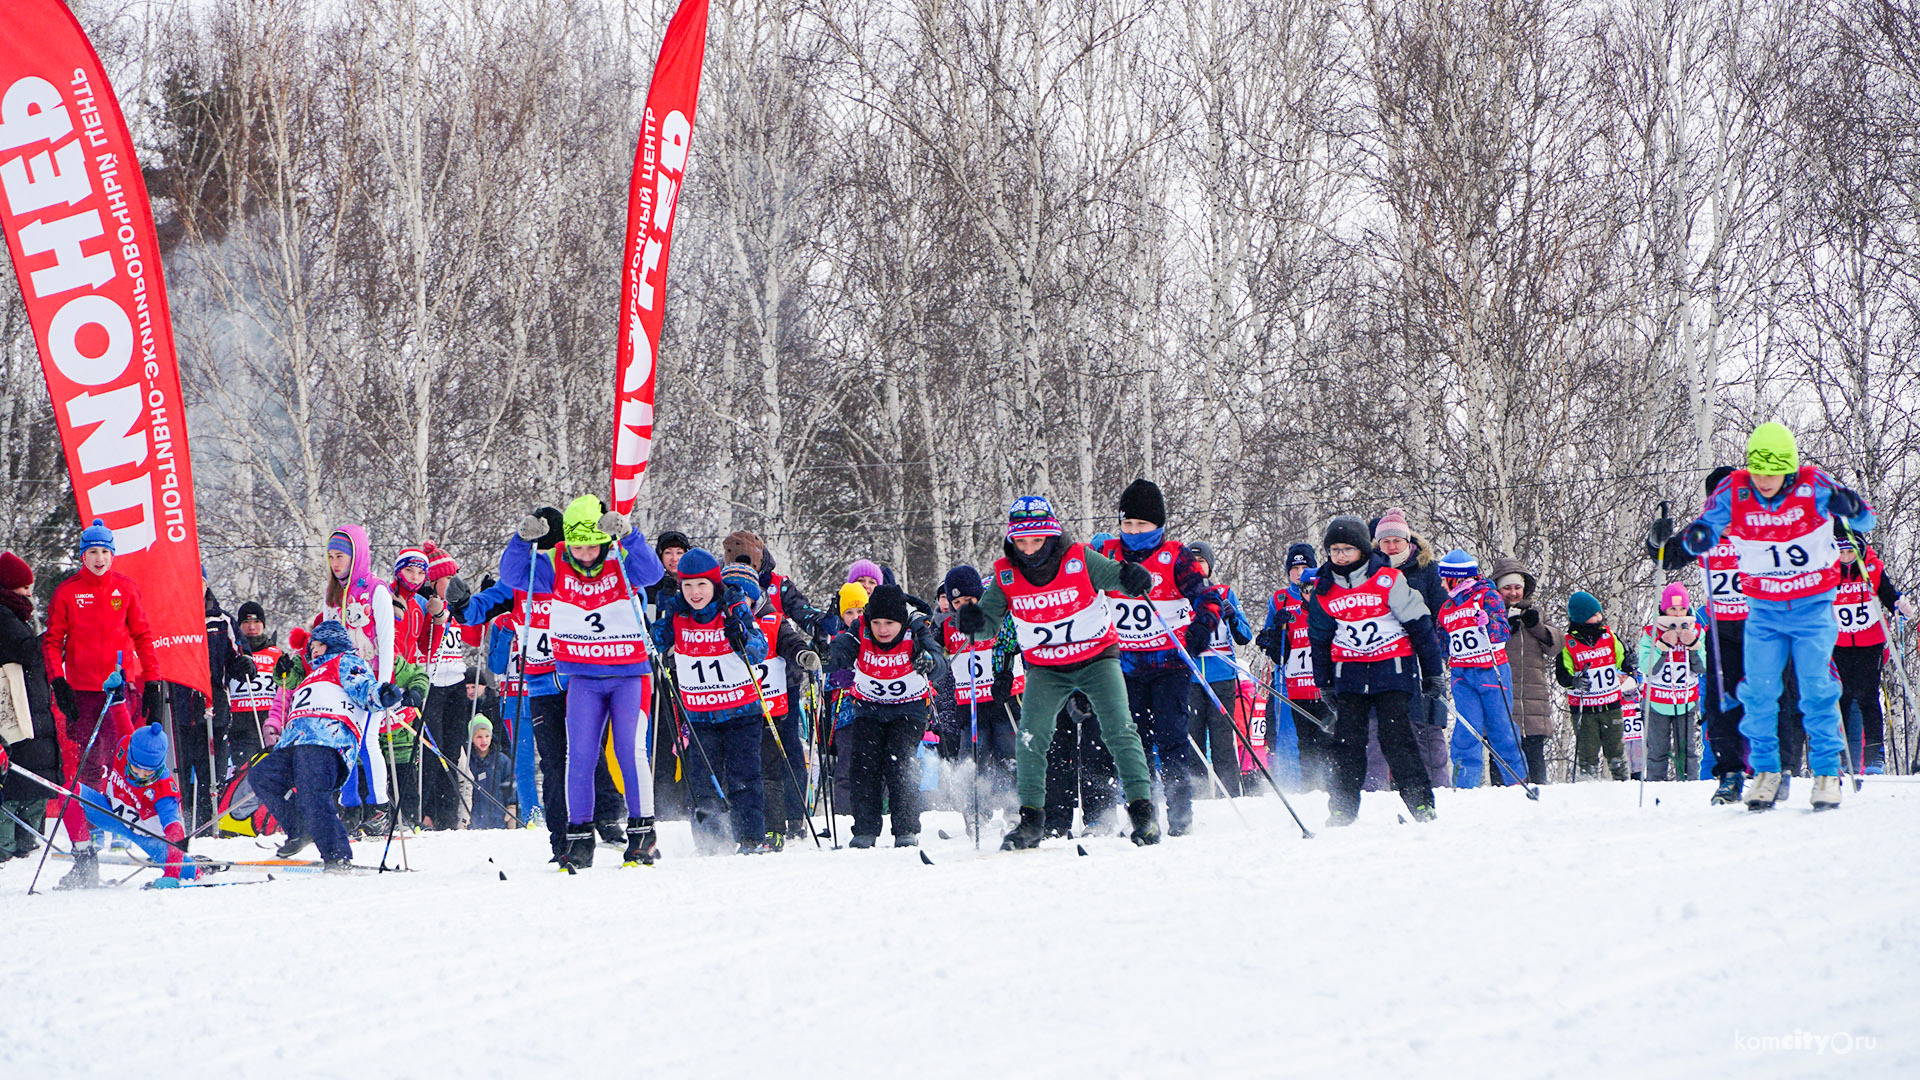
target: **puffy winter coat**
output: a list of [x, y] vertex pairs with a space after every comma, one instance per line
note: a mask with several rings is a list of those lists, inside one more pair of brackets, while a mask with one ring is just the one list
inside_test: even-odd
[[1510, 614], [1509, 625], [1513, 634], [1505, 645], [1513, 681], [1515, 718], [1525, 736], [1551, 736], [1555, 725], [1554, 703], [1557, 684], [1553, 669], [1564, 643], [1562, 634], [1549, 625], [1535, 604], [1536, 579], [1520, 560], [1508, 558], [1495, 561], [1488, 576], [1496, 585], [1507, 574], [1519, 574], [1526, 584], [1523, 598]]
[[1345, 661], [1336, 663], [1331, 656], [1337, 623], [1324, 606], [1333, 586], [1355, 587], [1388, 566], [1386, 557], [1376, 554], [1344, 574], [1328, 563], [1316, 577], [1307, 613], [1316, 684], [1323, 693], [1378, 694], [1388, 692], [1421, 693], [1422, 675], [1445, 675], [1448, 671], [1445, 650], [1437, 633], [1436, 621], [1424, 598], [1403, 571], [1395, 581], [1387, 601], [1411, 643], [1414, 656], [1375, 661]]
[[[0, 607], [0, 664], [22, 664], [35, 737], [7, 746], [9, 758], [56, 784], [64, 781], [57, 733], [51, 706], [51, 693], [45, 669], [38, 629], [6, 607]], [[46, 798], [50, 794], [20, 773], [9, 772], [0, 788], [0, 797], [7, 801], [27, 801]]]

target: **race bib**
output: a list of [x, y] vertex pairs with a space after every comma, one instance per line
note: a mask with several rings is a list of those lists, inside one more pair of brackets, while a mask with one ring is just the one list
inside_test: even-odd
[[1485, 628], [1477, 625], [1471, 625], [1449, 631], [1449, 656], [1456, 661], [1485, 658], [1492, 655], [1498, 650], [1493, 645]]
[[675, 674], [687, 708], [699, 711], [716, 711], [741, 704], [752, 695], [741, 693], [754, 682], [754, 673], [736, 653], [727, 652], [706, 656], [692, 656], [676, 651], [674, 658]]
[[915, 670], [891, 679], [882, 679], [856, 669], [854, 686], [856, 694], [862, 700], [878, 704], [900, 703], [921, 699], [929, 693], [930, 685], [926, 677]]
[[1840, 632], [1845, 633], [1859, 633], [1875, 625], [1879, 621], [1876, 606], [1870, 602], [1858, 603], [1836, 604], [1834, 609]]
[[1391, 649], [1406, 636], [1404, 629], [1397, 618], [1388, 615], [1355, 621], [1339, 621], [1335, 623], [1334, 646], [1359, 659]]
[[1823, 528], [1791, 540], [1771, 541], [1752, 540], [1736, 537], [1734, 541], [1739, 561], [1738, 566], [1740, 574], [1758, 576], [1790, 576], [1829, 569], [1838, 559], [1838, 548], [1831, 529]]
[[[1025, 621], [1016, 615], [1014, 622], [1018, 643], [1022, 650], [1094, 641], [1104, 636], [1109, 628], [1109, 615], [1106, 605], [1097, 600], [1060, 620], [1044, 623]], [[1145, 606], [1147, 601], [1127, 601]], [[1118, 603], [1109, 599], [1106, 603]]]

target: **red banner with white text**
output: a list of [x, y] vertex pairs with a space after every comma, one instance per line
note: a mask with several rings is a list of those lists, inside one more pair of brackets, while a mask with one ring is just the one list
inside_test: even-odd
[[667, 26], [649, 91], [632, 177], [624, 257], [615, 387], [616, 397], [612, 473], [612, 508], [630, 514], [649, 463], [653, 437], [656, 370], [664, 316], [665, 284], [674, 214], [688, 155], [699, 87], [708, 17], [708, 0], [684, 0]]
[[116, 569], [137, 581], [156, 643], [161, 679], [209, 692], [209, 673], [193, 493], [184, 408], [155, 230], [146, 190], [124, 118], [86, 34], [59, 0], [6, 0], [0, 7], [0, 216], [42, 364], [73, 485], [81, 528], [98, 517], [115, 531]]

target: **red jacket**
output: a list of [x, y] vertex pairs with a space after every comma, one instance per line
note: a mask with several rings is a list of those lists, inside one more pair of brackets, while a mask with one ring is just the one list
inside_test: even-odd
[[116, 653], [126, 654], [126, 679], [133, 684], [157, 673], [157, 657], [137, 584], [123, 574], [110, 570], [99, 577], [83, 568], [57, 586], [50, 601], [43, 649], [48, 680], [64, 676], [75, 691], [99, 691], [115, 667]]

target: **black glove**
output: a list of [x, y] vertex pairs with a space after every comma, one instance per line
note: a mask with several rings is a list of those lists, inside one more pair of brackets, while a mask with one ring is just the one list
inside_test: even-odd
[[389, 682], [380, 684], [374, 692], [373, 697], [376, 706], [383, 709], [391, 708], [401, 703], [402, 699], [402, 692], [398, 687]]
[[403, 707], [413, 708], [417, 710], [423, 708], [425, 701], [425, 694], [416, 686], [409, 686], [402, 692], [399, 702]]
[[734, 611], [729, 610], [723, 621], [723, 630], [727, 643], [733, 652], [744, 655], [746, 651], [747, 638], [745, 630], [741, 627]]
[[1426, 697], [1437, 702], [1447, 700], [1450, 680], [1447, 674], [1427, 674], [1423, 680], [1422, 690]]
[[157, 679], [147, 683], [143, 690], [142, 703], [144, 714], [149, 722], [157, 722], [160, 718], [161, 710], [163, 706], [163, 686]]
[[1152, 577], [1145, 567], [1137, 563], [1124, 562], [1120, 563], [1119, 580], [1122, 592], [1132, 597], [1145, 597], [1152, 587]]
[[251, 656], [246, 654], [239, 654], [229, 659], [225, 669], [225, 674], [228, 681], [242, 681], [250, 679], [257, 673], [257, 668]]
[[[550, 550], [562, 540], [564, 533], [562, 512], [551, 506], [536, 509], [523, 520], [519, 527], [519, 535], [540, 550]], [[541, 524], [545, 525], [545, 532], [539, 532]]]
[[931, 653], [921, 649], [914, 658], [913, 665], [915, 670], [924, 676], [931, 677], [940, 665], [939, 660]]
[[481, 585], [481, 591], [484, 592], [489, 590], [497, 583], [497, 579], [490, 573], [488, 574], [483, 574]]
[[455, 576], [448, 581], [445, 597], [447, 605], [457, 614], [463, 611], [472, 598], [473, 592], [471, 588], [462, 578]]
[[1186, 651], [1190, 656], [1197, 657], [1203, 654], [1207, 649], [1214, 632], [1214, 619], [1202, 612], [1186, 628], [1183, 635], [1183, 643]]
[[1846, 488], [1836, 488], [1829, 493], [1827, 506], [1829, 513], [1836, 518], [1850, 519], [1863, 513], [1866, 508], [1864, 501], [1858, 494]]
[[971, 637], [985, 630], [989, 624], [987, 618], [977, 603], [961, 605], [951, 614], [957, 630]]
[[302, 673], [303, 666], [294, 652], [285, 652], [275, 661], [272, 671], [272, 675], [276, 681], [283, 681], [290, 676]]
[[1519, 624], [1529, 628], [1537, 627], [1540, 620], [1540, 614], [1538, 608], [1528, 607], [1518, 618]]
[[55, 677], [50, 683], [54, 699], [63, 714], [70, 719], [76, 715], [76, 708], [72, 689], [67, 679], [63, 677]]
[[991, 696], [993, 701], [1004, 704], [1012, 701], [1014, 697], [1013, 690], [1014, 679], [1011, 670], [1004, 670], [995, 674], [991, 689]]
[[1284, 656], [1276, 655], [1275, 644], [1276, 634], [1271, 627], [1260, 630], [1255, 636], [1254, 641], [1257, 648], [1277, 662], [1281, 662]]
[[1674, 525], [1670, 516], [1662, 516], [1654, 521], [1647, 532], [1643, 545], [1645, 553], [1651, 561], [1662, 562], [1664, 558], [1661, 548], [1674, 537]]

